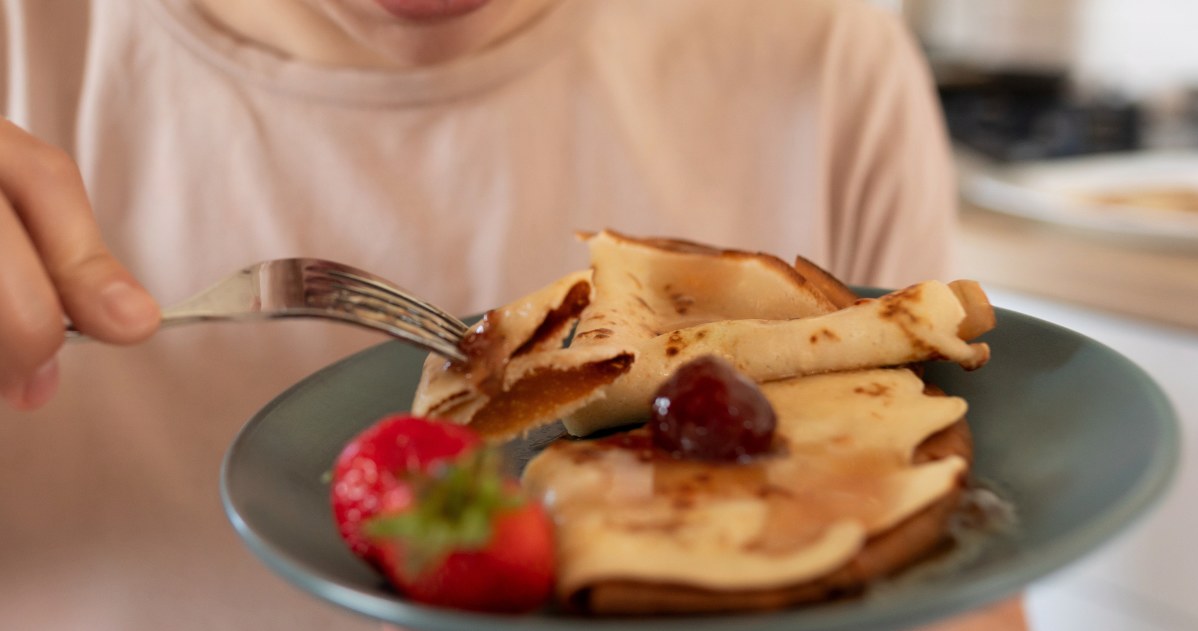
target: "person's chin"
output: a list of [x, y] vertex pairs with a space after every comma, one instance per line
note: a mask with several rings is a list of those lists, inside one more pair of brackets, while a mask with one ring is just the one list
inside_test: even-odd
[[374, 0], [378, 5], [391, 14], [401, 19], [419, 22], [432, 22], [461, 16], [472, 12], [488, 4], [491, 0]]

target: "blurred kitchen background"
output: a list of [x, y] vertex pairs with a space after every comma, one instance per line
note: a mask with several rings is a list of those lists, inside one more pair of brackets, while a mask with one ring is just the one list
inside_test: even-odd
[[[1183, 422], [1183, 466], [1169, 495], [1152, 513], [1094, 555], [1035, 585], [1028, 595], [1029, 614], [1035, 631], [1198, 631], [1198, 546], [1190, 545], [1198, 526], [1198, 377], [1198, 35], [1198, 0], [876, 0], [905, 16], [930, 59], [957, 155], [962, 197], [957, 276], [982, 280], [997, 304], [1062, 324], [1117, 349], [1148, 371], [1165, 389]], [[1128, 419], [1128, 432], [1134, 432], [1136, 419]]]
[[1198, 330], [1198, 42], [1192, 34], [1198, 23], [1198, 1], [1185, 0], [893, 0], [887, 3], [903, 13], [923, 43], [935, 74], [948, 124], [957, 149], [963, 204], [961, 270], [1023, 290]]

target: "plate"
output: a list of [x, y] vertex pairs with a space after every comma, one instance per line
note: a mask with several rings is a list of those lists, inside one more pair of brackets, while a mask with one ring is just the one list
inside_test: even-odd
[[[477, 628], [574, 631], [580, 629], [662, 630], [765, 630], [812, 631], [901, 629], [928, 622], [1009, 596], [1029, 583], [1083, 556], [1127, 527], [1163, 494], [1179, 460], [1179, 431], [1176, 417], [1161, 390], [1141, 369], [1111, 349], [1070, 330], [1009, 310], [997, 309], [998, 326], [981, 339], [992, 344], [993, 358], [984, 368], [970, 374], [953, 365], [933, 365], [926, 374], [945, 391], [967, 398], [976, 445], [975, 472], [1014, 504], [1019, 524], [1009, 533], [994, 537], [975, 558], [944, 573], [897, 583], [860, 599], [764, 614], [630, 619], [592, 619], [554, 613], [489, 617], [410, 604], [388, 590], [379, 575], [350, 553], [336, 534], [323, 477], [346, 441], [377, 418], [408, 407], [424, 355], [398, 342], [383, 343], [326, 368], [288, 389], [253, 417], [234, 440], [224, 459], [220, 489], [229, 520], [251, 551], [284, 579], [328, 602], [360, 614], [415, 629], [464, 631]], [[539, 446], [536, 439], [512, 447], [526, 456]]]
[[1125, 201], [1098, 201], [1096, 197], [1152, 192], [1168, 192], [1198, 196], [1198, 152], [1161, 152], [1131, 153], [1024, 163], [999, 166], [969, 157], [960, 159], [961, 194], [974, 205], [995, 212], [1123, 238], [1190, 248], [1198, 246], [1198, 211], [1154, 206], [1149, 199], [1138, 205], [1135, 196]]

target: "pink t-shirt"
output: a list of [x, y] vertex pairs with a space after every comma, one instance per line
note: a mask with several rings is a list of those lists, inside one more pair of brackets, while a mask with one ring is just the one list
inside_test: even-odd
[[[664, 235], [815, 260], [850, 282], [890, 286], [945, 276], [955, 200], [947, 145], [926, 69], [905, 29], [890, 15], [849, 0], [563, 0], [549, 13], [491, 50], [442, 67], [404, 72], [326, 68], [288, 60], [238, 39], [205, 19], [187, 0], [4, 0], [0, 12], [0, 105], [8, 118], [75, 155], [109, 244], [164, 305], [179, 300], [248, 262], [283, 256], [321, 256], [371, 270], [459, 313], [478, 312], [586, 265], [585, 251], [572, 232], [610, 227], [635, 235]], [[243, 421], [296, 379], [381, 338], [334, 324], [286, 323], [175, 328], [134, 349], [77, 343], [62, 351], [62, 393], [48, 408], [29, 415], [0, 410], [0, 629], [374, 629], [376, 625], [311, 598], [270, 573], [239, 543], [218, 502], [218, 471], [223, 453]]]

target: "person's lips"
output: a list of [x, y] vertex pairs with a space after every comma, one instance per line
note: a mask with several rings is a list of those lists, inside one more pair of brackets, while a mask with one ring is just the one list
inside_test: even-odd
[[459, 16], [473, 11], [488, 3], [491, 0], [375, 0], [381, 7], [397, 17], [404, 19], [422, 21], [435, 20]]

